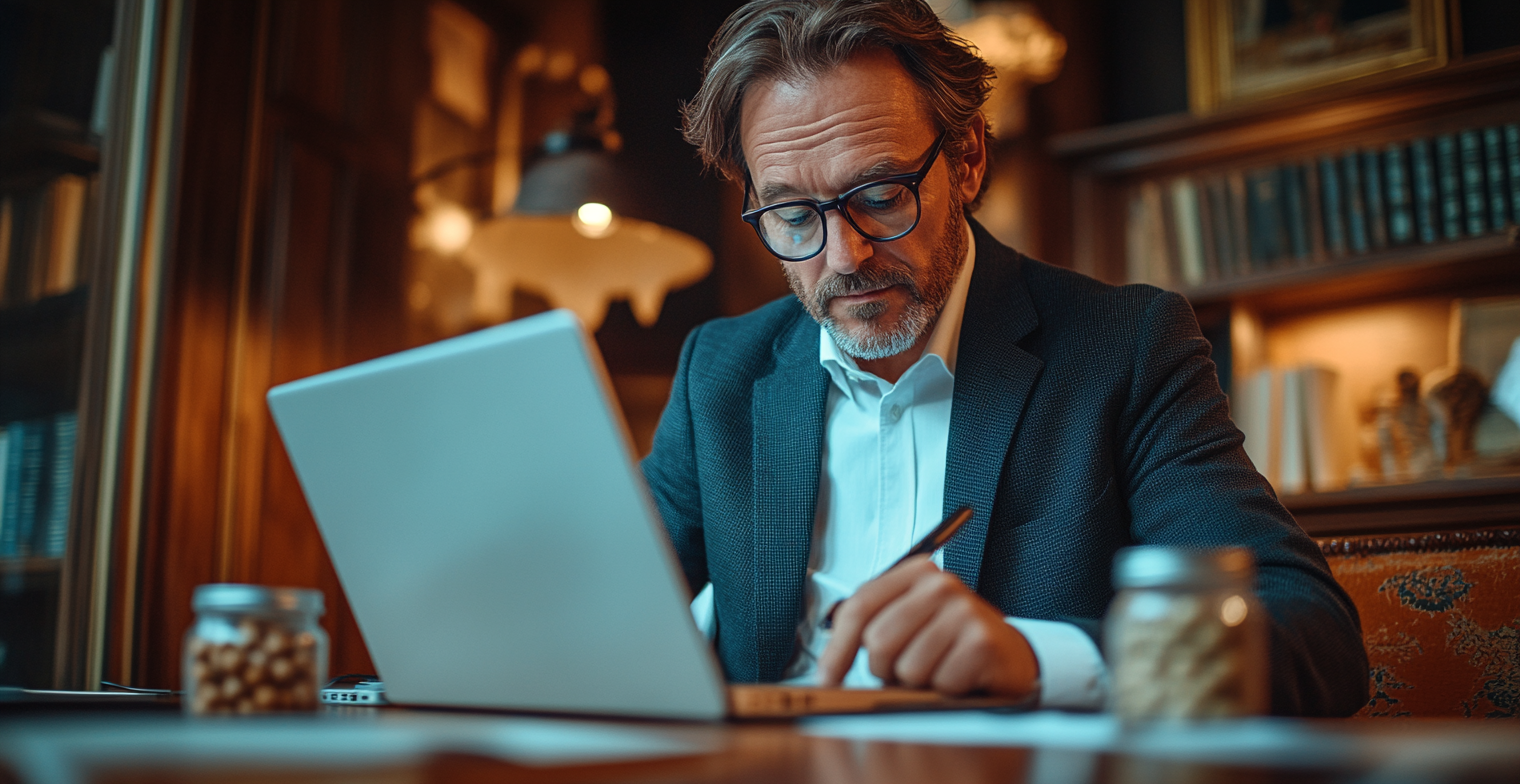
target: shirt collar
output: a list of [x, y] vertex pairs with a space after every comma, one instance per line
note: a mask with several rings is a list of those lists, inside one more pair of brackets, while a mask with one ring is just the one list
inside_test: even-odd
[[[931, 355], [938, 356], [953, 377], [955, 369], [960, 330], [976, 255], [975, 239], [968, 222], [963, 221], [962, 226], [967, 238], [967, 249], [965, 259], [933, 329], [920, 362]], [[852, 373], [870, 375], [860, 370], [854, 359], [842, 351], [827, 330], [820, 329], [820, 363], [829, 373], [833, 381], [847, 395], [851, 394], [848, 376]]]

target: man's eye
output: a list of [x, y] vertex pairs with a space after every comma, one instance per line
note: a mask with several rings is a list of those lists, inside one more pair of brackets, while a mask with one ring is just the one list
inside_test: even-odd
[[906, 188], [900, 185], [892, 184], [885, 184], [868, 188], [856, 194], [852, 201], [859, 208], [875, 211], [881, 211], [893, 209], [902, 203], [906, 194]]
[[804, 226], [816, 218], [816, 211], [800, 207], [795, 208], [785, 208], [772, 211], [775, 216], [790, 226]]

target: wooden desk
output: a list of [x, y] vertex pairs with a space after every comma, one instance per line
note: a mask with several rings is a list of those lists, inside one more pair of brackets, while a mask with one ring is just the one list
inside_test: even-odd
[[[166, 761], [152, 756], [85, 761], [77, 749], [108, 744], [112, 734], [138, 732], [145, 723], [170, 736], [185, 729], [174, 717], [123, 718], [119, 714], [106, 719], [90, 716], [43, 720], [13, 716], [0, 721], [0, 760], [16, 760], [17, 748], [33, 750], [31, 762], [0, 768], [0, 781], [30, 781], [62, 759], [67, 774], [53, 780], [92, 782], [381, 782], [385, 784], [436, 782], [543, 782], [556, 784], [614, 782], [688, 782], [692, 784], [799, 782], [838, 784], [894, 784], [912, 782], [939, 784], [1092, 783], [1337, 781], [1394, 775], [1399, 780], [1520, 781], [1520, 723], [1474, 720], [1324, 721], [1307, 724], [1312, 737], [1348, 735], [1352, 744], [1372, 740], [1383, 750], [1415, 747], [1428, 770], [1402, 763], [1379, 770], [1389, 756], [1360, 754], [1357, 760], [1311, 766], [1291, 750], [1268, 755], [1282, 763], [1240, 765], [1196, 762], [1165, 755], [996, 746], [963, 746], [852, 740], [808, 735], [794, 724], [690, 725], [638, 722], [602, 724], [687, 742], [704, 749], [699, 753], [633, 762], [534, 766], [469, 753], [422, 754], [411, 760], [367, 763], [363, 753], [342, 758], [279, 761], [276, 751], [250, 757], [248, 748], [240, 749], [244, 763], [206, 754], [199, 760]], [[49, 745], [49, 738], [73, 734], [73, 746], [55, 745], [52, 759], [34, 752]], [[216, 726], [241, 737], [255, 725], [226, 720]], [[362, 720], [344, 725], [348, 731], [380, 732]], [[14, 742], [29, 733], [31, 744]]]

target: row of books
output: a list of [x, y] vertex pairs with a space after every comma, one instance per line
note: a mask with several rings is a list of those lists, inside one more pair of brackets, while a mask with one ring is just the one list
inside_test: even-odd
[[1344, 489], [1348, 483], [1348, 460], [1343, 437], [1338, 433], [1334, 405], [1338, 375], [1334, 370], [1321, 366], [1307, 365], [1288, 369], [1267, 369], [1247, 377], [1231, 397], [1232, 416], [1245, 436], [1244, 447], [1253, 463], [1282, 495], [1292, 495], [1309, 491], [1326, 492]]
[[77, 437], [77, 416], [73, 411], [47, 417], [11, 422], [0, 429], [0, 557], [40, 556], [50, 558], [62, 557], [66, 547], [74, 471], [74, 456]]
[[1290, 267], [1326, 263], [1392, 246], [1446, 242], [1500, 232], [1520, 223], [1520, 124], [1514, 123], [1316, 156], [1256, 169], [1143, 182], [1131, 198], [1127, 220], [1126, 249], [1129, 280], [1166, 287], [1193, 286]]
[[39, 188], [0, 195], [0, 306], [14, 306], [69, 291], [79, 283], [79, 266], [81, 231], [91, 180], [75, 175], [61, 175]]

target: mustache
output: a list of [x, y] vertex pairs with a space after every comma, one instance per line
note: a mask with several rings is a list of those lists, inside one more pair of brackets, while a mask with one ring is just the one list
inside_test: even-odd
[[876, 265], [858, 269], [855, 273], [847, 275], [833, 275], [820, 281], [814, 291], [814, 305], [822, 312], [826, 312], [827, 303], [833, 298], [866, 292], [896, 285], [904, 286], [913, 298], [918, 298], [918, 291], [910, 270], [906, 266], [892, 265]]

